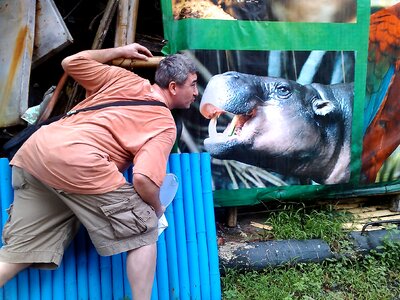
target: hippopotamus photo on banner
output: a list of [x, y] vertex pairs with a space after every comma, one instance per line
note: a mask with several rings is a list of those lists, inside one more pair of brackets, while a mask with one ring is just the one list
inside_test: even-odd
[[[200, 103], [200, 112], [205, 118], [210, 119], [208, 138], [204, 140], [205, 149], [215, 158], [238, 161], [284, 175], [293, 176], [321, 184], [348, 183], [350, 176], [352, 107], [354, 95], [354, 83], [342, 83], [327, 85], [317, 83], [301, 84], [291, 80], [234, 72], [225, 73], [214, 75], [207, 84]], [[223, 132], [217, 132], [217, 118], [227, 114], [233, 119]]]

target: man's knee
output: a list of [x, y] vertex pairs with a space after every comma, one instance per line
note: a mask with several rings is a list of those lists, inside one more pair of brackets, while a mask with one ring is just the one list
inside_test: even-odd
[[12, 263], [0, 262], [0, 287], [2, 287], [11, 279], [21, 271], [27, 268], [32, 264], [28, 263]]

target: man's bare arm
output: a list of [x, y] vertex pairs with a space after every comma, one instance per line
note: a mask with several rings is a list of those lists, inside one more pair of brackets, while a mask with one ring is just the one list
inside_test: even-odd
[[155, 211], [158, 218], [160, 218], [164, 212], [165, 208], [161, 205], [159, 197], [160, 189], [155, 183], [146, 176], [138, 173], [133, 173], [133, 184], [136, 191], [143, 200], [148, 204], [153, 207]]
[[128, 45], [114, 48], [101, 49], [95, 50], [85, 50], [72, 55], [65, 58], [61, 63], [63, 68], [65, 69], [69, 62], [69, 61], [74, 59], [74, 58], [83, 56], [94, 60], [101, 63], [106, 63], [118, 58], [130, 58], [134, 59], [147, 60], [148, 58], [153, 56], [151, 52], [145, 47], [137, 43], [133, 43]]

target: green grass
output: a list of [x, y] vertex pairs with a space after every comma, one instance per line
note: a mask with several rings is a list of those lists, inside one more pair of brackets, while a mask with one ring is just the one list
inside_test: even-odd
[[270, 213], [265, 224], [273, 226], [273, 234], [274, 238], [279, 240], [286, 239], [322, 239], [335, 248], [338, 241], [343, 241], [347, 240], [347, 233], [342, 230], [342, 224], [349, 221], [353, 218], [351, 214], [335, 211], [330, 207], [319, 209], [309, 209], [304, 206], [298, 208], [294, 206], [289, 206], [280, 211]]
[[273, 226], [273, 234], [275, 239], [306, 239], [317, 238], [325, 240], [337, 253], [346, 253], [342, 258], [327, 260], [322, 263], [306, 263], [269, 268], [262, 271], [251, 271], [243, 272], [232, 269], [227, 269], [222, 277], [223, 299], [247, 300], [251, 299], [258, 300], [278, 300], [299, 299], [348, 300], [352, 299], [363, 300], [389, 300], [400, 299], [400, 243], [388, 240], [384, 241], [383, 246], [363, 256], [350, 250], [347, 232], [342, 230], [342, 223], [349, 221], [351, 217], [346, 214], [339, 214], [331, 209], [313, 210], [291, 207], [278, 212], [270, 214], [266, 223]]

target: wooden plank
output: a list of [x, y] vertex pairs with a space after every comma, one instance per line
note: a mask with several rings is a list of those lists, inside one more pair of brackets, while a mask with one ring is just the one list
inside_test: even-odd
[[[400, 220], [400, 216], [398, 215], [394, 216], [389, 216], [376, 218], [372, 218], [368, 220], [356, 220], [353, 222], [344, 223], [342, 227], [344, 229], [354, 230], [354, 228], [362, 228], [365, 224], [370, 222], [385, 221]], [[368, 228], [374, 227], [375, 228], [377, 227], [384, 228], [388, 225], [383, 224], [382, 226], [368, 226]]]
[[360, 205], [356, 203], [350, 203], [346, 204], [342, 204], [336, 205], [334, 207], [335, 210], [348, 210], [358, 208], [360, 208]]
[[358, 197], [356, 198], [344, 199], [330, 200], [326, 200], [318, 201], [317, 203], [320, 205], [333, 205], [334, 207], [339, 206], [343, 204], [363, 204], [368, 201], [368, 198], [364, 198]]
[[370, 218], [368, 221], [368, 222], [383, 221], [400, 220], [400, 215], [394, 215], [392, 216], [388, 216], [378, 217]]
[[[365, 224], [356, 224], [350, 223], [346, 223], [341, 227], [345, 230], [354, 231], [360, 231], [363, 229], [364, 225]], [[364, 230], [366, 231], [370, 231], [381, 230], [385, 228], [382, 226], [369, 226]]]
[[273, 227], [269, 225], [263, 224], [257, 222], [251, 221], [250, 224], [252, 226], [260, 229], [269, 230], [273, 230]]
[[354, 208], [346, 210], [344, 211], [349, 213], [356, 214], [366, 212], [371, 212], [381, 210], [386, 210], [389, 208], [386, 206], [381, 205], [383, 206], [372, 206], [364, 207]]
[[391, 217], [400, 219], [400, 214], [398, 213], [391, 212], [390, 210], [381, 210], [377, 211], [369, 212], [354, 214], [355, 218], [364, 220], [365, 219], [378, 218], [387, 217]]
[[[338, 211], [345, 211], [353, 214], [354, 218], [353, 222], [350, 222], [343, 224], [342, 229], [349, 230], [360, 231], [363, 229], [364, 225], [370, 222], [400, 220], [400, 213], [391, 211], [388, 203], [383, 205], [379, 205], [360, 207], [350, 207], [353, 205], [348, 205], [346, 210], [346, 205], [340, 205]], [[381, 226], [369, 226], [364, 230], [369, 231], [385, 229], [388, 226], [384, 224]]]

